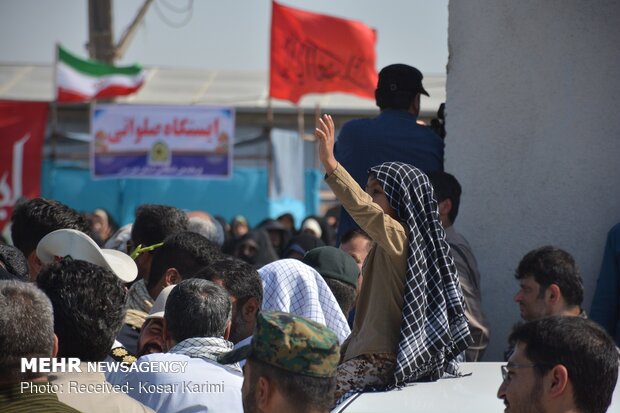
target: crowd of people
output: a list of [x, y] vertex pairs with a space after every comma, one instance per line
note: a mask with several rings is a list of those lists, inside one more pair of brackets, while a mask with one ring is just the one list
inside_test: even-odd
[[[354, 392], [392, 389], [412, 383], [460, 376], [458, 363], [481, 361], [491, 333], [482, 305], [481, 282], [477, 261], [467, 240], [455, 230], [462, 188], [456, 178], [443, 170], [443, 139], [418, 121], [423, 76], [416, 68], [395, 64], [381, 70], [375, 98], [382, 112], [377, 118], [353, 121], [344, 125], [337, 140], [332, 116], [322, 116], [315, 132], [326, 181], [342, 206], [340, 215], [310, 216], [298, 225], [290, 213], [252, 225], [241, 215], [228, 222], [205, 211], [185, 211], [169, 205], [143, 204], [136, 209], [133, 223], [119, 227], [104, 209], [82, 214], [57, 201], [39, 198], [24, 201], [13, 210], [9, 243], [0, 247], [0, 410], [10, 412], [168, 412], [191, 411], [240, 412], [325, 412]], [[515, 296], [523, 320], [509, 336], [502, 382], [497, 394], [509, 411], [561, 411], [604, 412], [609, 407], [618, 376], [618, 351], [609, 333], [618, 335], [618, 292], [620, 259], [616, 231], [610, 234], [598, 290], [616, 308], [593, 307], [608, 332], [587, 317], [582, 307], [584, 287], [575, 261], [569, 253], [550, 245], [526, 253], [514, 271], [519, 288]], [[79, 359], [78, 371], [23, 370], [23, 358]], [[108, 367], [92, 372], [89, 362]], [[82, 388], [98, 391], [70, 391]]]

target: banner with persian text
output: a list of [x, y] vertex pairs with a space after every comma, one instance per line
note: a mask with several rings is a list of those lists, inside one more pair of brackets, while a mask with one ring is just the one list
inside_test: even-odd
[[144, 178], [173, 177], [196, 178], [227, 178], [231, 176], [235, 117], [234, 109], [228, 107], [188, 106], [95, 105], [91, 113], [91, 170], [94, 178]]
[[15, 203], [22, 198], [32, 198], [40, 196], [41, 168], [44, 137], [48, 113], [48, 102], [0, 101], [0, 232], [10, 220]]
[[353, 94], [364, 98], [373, 99], [378, 77], [375, 67], [376, 57], [376, 31], [362, 22], [311, 12], [282, 5], [274, 1], [272, 5], [271, 45], [270, 60], [270, 96], [276, 98], [298, 103], [301, 97], [309, 93], [326, 93], [341, 92]]

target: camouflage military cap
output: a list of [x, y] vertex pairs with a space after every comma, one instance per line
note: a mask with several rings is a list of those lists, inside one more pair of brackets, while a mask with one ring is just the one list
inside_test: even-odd
[[231, 364], [249, 357], [297, 374], [319, 377], [334, 377], [340, 357], [340, 348], [337, 337], [333, 332], [323, 325], [305, 318], [287, 313], [266, 311], [259, 314], [251, 344], [224, 354], [217, 360], [223, 364]]

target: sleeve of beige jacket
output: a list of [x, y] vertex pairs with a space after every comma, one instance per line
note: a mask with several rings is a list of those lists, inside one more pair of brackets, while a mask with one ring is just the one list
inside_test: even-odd
[[340, 164], [325, 180], [343, 206], [360, 227], [383, 249], [391, 255], [399, 256], [407, 252], [407, 235], [402, 224], [386, 214], [356, 182]]

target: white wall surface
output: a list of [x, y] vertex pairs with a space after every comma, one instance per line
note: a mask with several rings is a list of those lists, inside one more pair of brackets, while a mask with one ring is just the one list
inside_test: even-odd
[[620, 219], [620, 2], [575, 0], [535, 1], [482, 0], [478, 1], [449, 1], [449, 58], [447, 84], [447, 104], [446, 171], [453, 173], [463, 185], [461, 210], [455, 227], [468, 238], [477, 257], [482, 275], [483, 306], [492, 325], [492, 338], [485, 360], [500, 360], [511, 327], [519, 318], [518, 306], [512, 300], [519, 286], [513, 275], [519, 260], [531, 249], [548, 244], [559, 246], [572, 254], [580, 267], [586, 291], [584, 305], [589, 310], [602, 256], [607, 230]]

